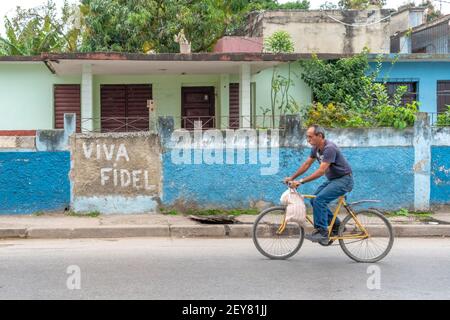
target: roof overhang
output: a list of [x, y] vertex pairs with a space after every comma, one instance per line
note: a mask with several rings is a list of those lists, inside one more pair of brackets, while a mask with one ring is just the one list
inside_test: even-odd
[[[105, 53], [75, 53], [53, 54], [44, 53], [40, 56], [20, 57], [0, 57], [0, 62], [45, 62], [50, 71], [60, 75], [81, 75], [83, 64], [90, 64], [92, 68], [92, 73], [100, 75], [113, 74], [184, 74], [239, 74], [241, 65], [246, 64], [250, 65], [250, 72], [254, 74], [268, 68], [289, 62], [311, 59], [311, 54], [279, 54], [257, 53], [203, 53], [181, 54], [174, 53], [162, 54]], [[336, 59], [351, 55], [331, 54], [317, 54], [320, 59]]]
[[424, 53], [402, 54], [393, 53], [389, 54], [369, 54], [368, 57], [369, 61], [374, 62], [379, 58], [384, 62], [450, 62], [450, 54], [430, 54]]

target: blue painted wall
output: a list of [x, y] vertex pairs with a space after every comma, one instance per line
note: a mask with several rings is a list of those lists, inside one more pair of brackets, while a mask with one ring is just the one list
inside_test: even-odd
[[431, 187], [430, 204], [450, 204], [450, 147], [441, 146], [439, 147], [431, 147], [432, 160], [431, 167]]
[[0, 214], [27, 214], [43, 210], [62, 210], [70, 204], [70, 184], [69, 180], [70, 160], [70, 152], [0, 152]]
[[[403, 62], [399, 61], [394, 64], [388, 63], [383, 63], [381, 71], [379, 75], [379, 80], [384, 79], [387, 75], [387, 79], [410, 81], [418, 81], [418, 101], [421, 102], [420, 111], [427, 112], [437, 112], [437, 80], [450, 80], [450, 62], [435, 62], [431, 61], [427, 62]], [[374, 63], [370, 63], [371, 67], [374, 68], [376, 64]]]
[[[228, 208], [247, 208], [251, 200], [262, 200], [278, 204], [281, 194], [286, 188], [280, 181], [286, 176], [291, 175], [309, 155], [310, 149], [280, 148], [279, 153], [280, 157], [279, 170], [278, 174], [265, 176], [261, 175], [260, 168], [268, 166], [259, 164], [253, 165], [247, 161], [245, 165], [231, 164], [214, 165], [202, 164], [174, 164], [171, 159], [170, 149], [163, 154], [163, 204], [172, 205], [178, 200], [190, 200], [206, 206], [218, 206]], [[394, 209], [413, 206], [414, 200], [414, 177], [413, 173], [414, 149], [410, 147], [375, 147], [373, 148], [341, 148], [354, 170], [355, 187], [349, 196], [349, 201], [354, 201], [362, 199], [379, 199], [383, 201], [379, 206], [388, 209]], [[312, 193], [325, 178], [303, 185], [301, 193]], [[317, 167], [316, 163], [308, 172], [310, 174]]]

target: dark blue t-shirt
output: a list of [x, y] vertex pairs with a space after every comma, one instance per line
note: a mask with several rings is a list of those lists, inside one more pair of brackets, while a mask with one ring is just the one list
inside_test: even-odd
[[325, 144], [323, 150], [318, 150], [318, 148], [314, 147], [311, 150], [310, 157], [317, 159], [319, 163], [324, 162], [331, 163], [325, 174], [328, 179], [330, 180], [341, 177], [348, 174], [352, 174], [352, 169], [340, 150], [332, 141], [325, 140]]

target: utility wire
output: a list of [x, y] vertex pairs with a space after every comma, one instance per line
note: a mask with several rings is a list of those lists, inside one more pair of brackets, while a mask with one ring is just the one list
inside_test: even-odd
[[391, 18], [392, 14], [392, 13], [388, 16], [381, 19], [377, 21], [369, 23], [363, 24], [349, 24], [339, 20], [329, 15], [322, 9], [320, 9], [327, 17], [337, 22], [346, 26], [353, 27], [365, 27], [377, 24], [381, 22], [390, 18]]

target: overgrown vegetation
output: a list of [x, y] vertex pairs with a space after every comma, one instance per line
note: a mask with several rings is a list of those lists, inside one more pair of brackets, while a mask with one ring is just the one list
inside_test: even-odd
[[328, 127], [368, 127], [387, 126], [402, 129], [408, 126], [412, 126], [415, 120], [418, 109], [418, 101], [402, 104], [402, 98], [407, 92], [406, 86], [398, 86], [394, 94], [390, 97], [385, 84], [386, 78], [381, 83], [377, 82], [381, 67], [381, 59], [377, 61], [375, 70], [369, 73], [368, 48], [361, 53], [352, 57], [331, 61], [322, 61], [314, 54], [311, 60], [299, 62], [302, 68], [301, 77], [311, 89], [314, 97], [314, 102], [303, 110], [303, 117], [307, 125], [318, 124]]
[[422, 219], [428, 219], [432, 216], [433, 212], [427, 211], [409, 211], [408, 209], [402, 208], [396, 211], [390, 212], [386, 215], [389, 217], [410, 217]]
[[53, 1], [43, 1], [43, 5], [29, 10], [19, 8], [11, 17], [5, 17], [6, 38], [0, 38], [0, 55], [37, 55], [43, 52], [87, 52], [110, 51], [144, 53], [154, 52], [158, 53], [177, 52], [180, 48], [174, 38], [183, 30], [194, 52], [202, 52], [211, 50], [218, 39], [225, 35], [233, 35], [245, 25], [248, 14], [252, 11], [282, 9], [308, 9], [310, 4], [307, 0], [290, 2], [281, 4], [274, 0], [108, 0], [82, 0], [70, 6], [67, 1], [59, 11]]
[[447, 111], [443, 113], [438, 115], [437, 119], [437, 123], [435, 123], [439, 126], [450, 126], [450, 105], [447, 105]]
[[[263, 117], [263, 127], [265, 127], [265, 121], [268, 114], [270, 119], [272, 128], [276, 127], [275, 115], [293, 114], [299, 112], [300, 106], [290, 94], [290, 88], [294, 86], [293, 76], [298, 76], [295, 73], [291, 72], [291, 63], [288, 63], [288, 68], [287, 77], [281, 74], [277, 67], [273, 67], [271, 82], [271, 92], [270, 107], [260, 107]], [[288, 32], [282, 30], [273, 33], [272, 35], [265, 40], [264, 47], [264, 52], [277, 53], [294, 53], [294, 44], [291, 37]]]
[[273, 33], [272, 35], [265, 39], [264, 44], [264, 51], [270, 53], [290, 53], [294, 52], [294, 44], [289, 33], [283, 30], [281, 30]]

